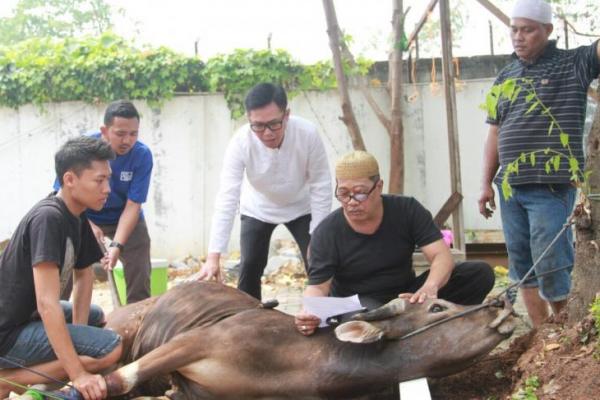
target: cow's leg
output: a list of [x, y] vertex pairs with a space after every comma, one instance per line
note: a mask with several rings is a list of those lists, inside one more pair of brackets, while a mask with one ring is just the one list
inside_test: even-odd
[[149, 352], [139, 359], [129, 364], [122, 367], [105, 377], [108, 389], [109, 396], [115, 396], [127, 393], [140, 383], [148, 379], [158, 375], [166, 375], [176, 370], [181, 367], [203, 358], [201, 344], [198, 340], [201, 335], [200, 331], [204, 328], [196, 328], [173, 337], [170, 341]]

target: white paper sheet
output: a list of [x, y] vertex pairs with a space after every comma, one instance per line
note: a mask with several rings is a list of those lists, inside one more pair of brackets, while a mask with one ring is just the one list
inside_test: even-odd
[[353, 296], [341, 298], [337, 297], [303, 297], [303, 305], [305, 312], [319, 317], [321, 321], [319, 327], [323, 327], [327, 326], [326, 321], [327, 318], [333, 316], [363, 309], [357, 294]]

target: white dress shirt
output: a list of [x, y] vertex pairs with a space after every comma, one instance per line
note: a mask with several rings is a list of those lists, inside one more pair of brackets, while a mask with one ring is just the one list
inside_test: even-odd
[[226, 252], [234, 218], [239, 207], [241, 213], [267, 223], [278, 224], [285, 223], [307, 214], [311, 213], [310, 233], [331, 210], [332, 187], [328, 161], [323, 143], [314, 124], [300, 117], [290, 116], [286, 125], [283, 140], [279, 148], [273, 149], [264, 145], [250, 129], [248, 123], [239, 129], [232, 138], [226, 151], [221, 174], [220, 188], [215, 203], [215, 212], [212, 221], [208, 252], [222, 253]]

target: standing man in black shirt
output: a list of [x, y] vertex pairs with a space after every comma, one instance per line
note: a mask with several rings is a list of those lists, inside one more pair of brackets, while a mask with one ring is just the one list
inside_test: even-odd
[[[4, 380], [0, 382], [0, 399], [6, 398], [11, 390], [20, 391], [17, 387], [11, 387], [7, 382], [25, 385], [48, 382], [45, 378], [24, 369], [14, 368], [16, 363], [61, 380], [69, 379], [86, 400], [104, 399], [107, 393], [104, 379], [97, 373], [116, 363], [121, 356], [122, 348], [120, 337], [114, 332], [100, 328], [104, 323], [104, 316], [99, 308], [90, 306], [93, 281], [92, 264], [100, 260], [107, 262], [96, 241], [84, 212], [87, 208], [101, 210], [110, 192], [109, 179], [111, 175], [109, 160], [114, 159], [114, 153], [106, 142], [83, 136], [66, 142], [55, 155], [55, 168], [61, 186], [60, 190], [37, 203], [21, 221], [0, 259], [0, 375]], [[70, 275], [74, 276], [73, 304], [59, 301]]]
[[[527, 275], [535, 260], [540, 260], [531, 276], [519, 290], [534, 328], [540, 325], [550, 316], [549, 309], [556, 315], [565, 307], [571, 288], [571, 272], [574, 262], [573, 232], [568, 228], [549, 249], [548, 247], [569, 217], [574, 207], [577, 189], [572, 183], [572, 174], [576, 172], [572, 164], [576, 159], [579, 169], [584, 168], [583, 132], [587, 103], [587, 93], [591, 83], [600, 73], [600, 41], [596, 40], [593, 44], [567, 50], [558, 48], [555, 40], [549, 40], [553, 30], [551, 5], [543, 0], [517, 0], [511, 16], [510, 35], [514, 50], [511, 62], [501, 71], [494, 84], [499, 85], [514, 79], [519, 91], [513, 99], [502, 99], [497, 103], [495, 115], [488, 116], [489, 131], [485, 143], [480, 197], [478, 201], [479, 211], [485, 218], [491, 217], [496, 206], [493, 184], [498, 185], [502, 224], [509, 260], [509, 277], [512, 282], [517, 282]], [[519, 164], [518, 172], [505, 177], [511, 188], [512, 196], [506, 199], [502, 193], [503, 180], [510, 164], [520, 157], [526, 157], [527, 161]], [[546, 167], [554, 164], [558, 169], [551, 173], [547, 172]], [[562, 132], [567, 133], [568, 150]], [[539, 100], [544, 106], [533, 107]], [[536, 93], [535, 103], [531, 93]], [[548, 249], [545, 257], [539, 258]]]
[[[373, 308], [384, 304], [399, 296], [407, 299], [411, 302], [422, 302], [426, 299], [439, 297], [460, 304], [476, 304], [481, 302], [493, 287], [494, 275], [489, 265], [483, 262], [464, 262], [455, 266], [451, 254], [429, 212], [415, 198], [393, 195], [382, 195], [383, 182], [380, 178], [378, 164], [373, 156], [363, 151], [354, 151], [341, 158], [336, 165], [336, 188], [335, 195], [342, 206], [324, 219], [314, 232], [311, 242], [308, 273], [310, 282], [304, 292], [304, 296], [329, 296], [342, 297], [358, 294], [363, 306]], [[316, 316], [301, 313], [296, 316], [296, 325], [299, 331], [306, 335], [312, 334], [320, 321]], [[412, 266], [412, 255], [418, 245], [430, 264], [430, 269], [417, 277]]]

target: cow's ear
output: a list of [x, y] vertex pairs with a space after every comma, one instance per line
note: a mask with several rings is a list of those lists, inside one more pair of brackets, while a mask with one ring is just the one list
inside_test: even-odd
[[335, 334], [338, 340], [347, 342], [362, 343], [370, 343], [381, 339], [383, 335], [383, 331], [368, 322], [360, 321], [351, 321], [339, 325], [335, 330]]

